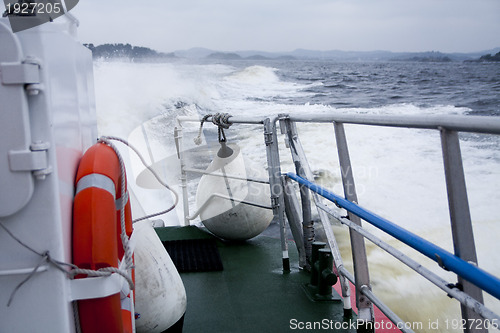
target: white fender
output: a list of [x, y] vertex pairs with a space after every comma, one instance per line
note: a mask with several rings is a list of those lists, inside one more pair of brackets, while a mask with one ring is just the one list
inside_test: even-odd
[[[200, 218], [207, 229], [214, 234], [224, 239], [237, 240], [245, 240], [256, 236], [268, 227], [273, 217], [271, 210], [245, 204], [240, 201], [249, 201], [265, 206], [270, 206], [270, 190], [268, 184], [258, 183], [238, 179], [208, 175], [204, 175], [200, 180], [196, 195], [197, 206], [200, 210]], [[239, 177], [246, 179], [246, 177], [267, 178], [266, 170], [244, 160], [238, 145], [229, 145], [232, 152], [231, 156], [224, 157], [216, 156], [207, 169], [207, 172]], [[214, 196], [215, 193], [225, 197], [233, 198], [234, 201]]]
[[135, 322], [137, 332], [162, 332], [170, 327], [174, 324], [184, 315], [186, 308], [186, 293], [180, 276], [169, 255], [163, 246], [152, 226], [150, 221], [145, 220], [134, 224], [134, 232], [136, 233], [137, 241], [135, 252], [135, 290], [136, 296], [135, 311], [138, 316]]

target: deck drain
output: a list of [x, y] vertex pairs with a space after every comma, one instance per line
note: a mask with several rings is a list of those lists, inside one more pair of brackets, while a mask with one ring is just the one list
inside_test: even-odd
[[223, 266], [215, 239], [190, 239], [188, 240], [182, 240], [164, 241], [162, 242], [179, 272], [196, 272], [219, 271], [223, 271]]

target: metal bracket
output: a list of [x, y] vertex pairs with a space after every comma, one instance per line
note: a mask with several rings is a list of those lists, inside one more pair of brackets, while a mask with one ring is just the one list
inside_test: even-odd
[[265, 143], [267, 147], [268, 146], [269, 146], [273, 144], [273, 133], [271, 132], [264, 132]]
[[279, 207], [280, 205], [279, 201], [279, 197], [273, 196], [275, 197], [271, 197], [271, 205], [273, 209], [275, 209]]
[[32, 84], [36, 84], [40, 83], [39, 65], [32, 63], [0, 63], [1, 82], [5, 85], [17, 85]]
[[284, 115], [279, 115], [280, 117], [283, 116], [284, 118], [279, 119], [279, 123], [280, 129], [281, 134], [286, 134], [287, 132], [287, 127], [285, 121], [288, 120], [288, 117], [285, 118]]
[[10, 170], [14, 172], [19, 171], [33, 171], [35, 176], [39, 179], [44, 179], [46, 175], [52, 173], [52, 168], [48, 164], [48, 159], [47, 152], [51, 145], [47, 142], [36, 142], [31, 145], [29, 150], [11, 150], [8, 154]]
[[[464, 289], [462, 284], [458, 282], [454, 284], [453, 283], [449, 283], [445, 286], [451, 289], [457, 289], [463, 292]], [[453, 296], [449, 294], [447, 294], [448, 297], [453, 299]]]

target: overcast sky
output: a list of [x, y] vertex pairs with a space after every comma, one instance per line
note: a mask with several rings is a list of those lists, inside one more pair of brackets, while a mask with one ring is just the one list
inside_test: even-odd
[[500, 46], [500, 0], [175, 0], [81, 0], [72, 12], [80, 21], [79, 35], [82, 42], [105, 43], [130, 43], [134, 45], [151, 47], [159, 51], [168, 52], [195, 47], [204, 47], [224, 51], [251, 50], [278, 51], [290, 51], [296, 49], [368, 51], [372, 50], [465, 52], [486, 50]]

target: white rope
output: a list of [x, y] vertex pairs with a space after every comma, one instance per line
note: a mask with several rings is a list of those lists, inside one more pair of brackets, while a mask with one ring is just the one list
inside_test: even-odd
[[193, 140], [196, 145], [201, 145], [202, 141], [202, 138], [201, 138], [203, 126], [206, 120], [210, 117], [211, 117], [211, 114], [208, 114], [204, 116], [200, 122], [200, 126], [198, 134]]
[[[48, 251], [41, 253], [31, 247], [23, 242], [8, 229], [4, 224], [0, 222], [0, 227], [6, 231], [8, 235], [21, 245], [32, 252], [42, 257], [41, 261], [35, 266], [33, 270], [28, 276], [28, 277], [18, 284], [11, 294], [7, 306], [10, 306], [16, 293], [20, 288], [24, 284], [35, 275], [36, 272], [43, 262], [47, 262], [53, 265], [67, 275], [72, 280], [76, 275], [83, 274], [96, 277], [101, 276], [109, 276], [113, 273], [117, 273], [126, 279], [132, 291], [134, 288], [134, 284], [132, 279], [126, 270], [120, 270], [115, 267], [107, 267], [97, 270], [83, 269], [73, 264], [63, 262], [53, 259]], [[67, 267], [72, 267], [68, 272]]]
[[[121, 239], [124, 252], [125, 268], [126, 274], [117, 269], [113, 272], [117, 273], [125, 277], [126, 275], [130, 286], [133, 291], [134, 285], [132, 279], [129, 280], [128, 276], [129, 276], [128, 272], [133, 268], [133, 263], [132, 252], [129, 245], [129, 239], [126, 233], [125, 208], [126, 204], [126, 200], [120, 200], [121, 205], [119, 206], [120, 213]], [[120, 173], [121, 189], [120, 198], [125, 198], [126, 192], [125, 188], [126, 186], [126, 176], [124, 164], [122, 157], [115, 145], [111, 142], [112, 138], [110, 137], [102, 137], [97, 141], [107, 145], [113, 149], [118, 158], [120, 167]], [[111, 271], [111, 267], [107, 267], [105, 271]], [[89, 274], [87, 273], [81, 273], [84, 274]]]
[[174, 196], [174, 202], [172, 206], [162, 211], [139, 218], [133, 220], [133, 224], [134, 223], [147, 219], [168, 213], [176, 207], [179, 201], [178, 193], [162, 180], [161, 178], [151, 166], [149, 166], [140, 153], [135, 147], [125, 140], [121, 138], [110, 136], [106, 136], [99, 139], [108, 141], [112, 140], [120, 142], [126, 145], [135, 152], [134, 153], [139, 157], [142, 164], [150, 171], [160, 184], [170, 191]]

